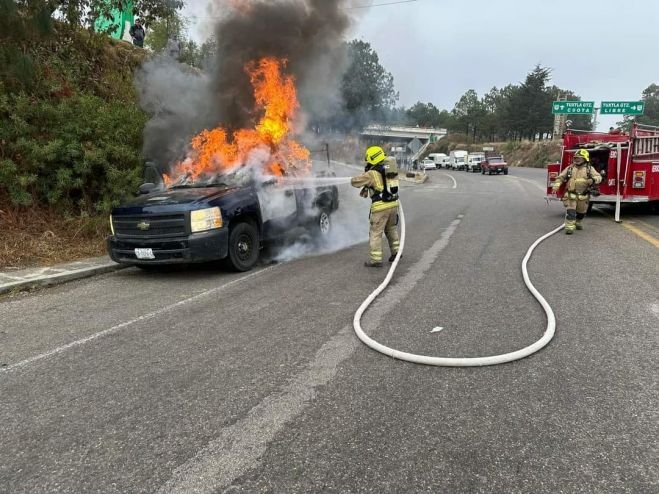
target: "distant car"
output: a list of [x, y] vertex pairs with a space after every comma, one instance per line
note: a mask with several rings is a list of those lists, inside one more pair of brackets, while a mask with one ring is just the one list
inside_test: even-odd
[[508, 166], [503, 157], [504, 156], [488, 156], [481, 162], [481, 173], [483, 174], [488, 173], [489, 175], [502, 173], [507, 176], [508, 172]]
[[427, 158], [426, 158], [422, 161], [421, 166], [423, 170], [433, 169], [437, 169], [437, 166], [433, 159]]

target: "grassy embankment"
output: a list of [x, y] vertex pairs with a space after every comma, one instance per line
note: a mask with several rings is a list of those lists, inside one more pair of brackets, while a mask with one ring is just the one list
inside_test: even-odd
[[56, 23], [49, 33], [23, 33], [13, 38], [6, 33], [0, 55], [4, 66], [0, 68], [0, 269], [44, 265], [98, 255], [104, 253], [104, 239], [108, 232], [108, 210], [124, 196], [136, 190], [142, 171], [142, 130], [147, 117], [138, 107], [132, 75], [145, 59], [145, 52], [128, 44]]

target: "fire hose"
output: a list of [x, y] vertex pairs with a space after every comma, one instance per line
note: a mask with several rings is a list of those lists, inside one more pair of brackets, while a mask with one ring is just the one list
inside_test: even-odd
[[482, 357], [438, 357], [421, 355], [404, 352], [386, 346], [370, 338], [363, 330], [361, 326], [361, 319], [364, 313], [381, 292], [387, 288], [395, 272], [403, 252], [405, 241], [405, 220], [402, 206], [400, 206], [401, 234], [399, 251], [384, 280], [364, 301], [354, 315], [353, 324], [354, 330], [361, 341], [371, 348], [381, 353], [397, 359], [414, 363], [437, 366], [466, 367], [494, 365], [510, 362], [524, 358], [540, 350], [551, 341], [555, 333], [556, 321], [554, 313], [550, 305], [531, 282], [528, 274], [527, 265], [535, 248], [545, 240], [563, 229], [564, 225], [558, 227], [539, 238], [530, 246], [522, 262], [522, 273], [525, 285], [545, 311], [547, 322], [546, 330], [541, 338], [534, 343], [522, 349], [505, 354]]

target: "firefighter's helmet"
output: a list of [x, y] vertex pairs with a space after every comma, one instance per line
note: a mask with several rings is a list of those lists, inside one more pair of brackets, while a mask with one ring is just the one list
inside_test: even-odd
[[384, 150], [378, 146], [373, 146], [366, 149], [365, 160], [369, 166], [374, 166], [382, 162], [386, 157]]
[[579, 149], [581, 150], [576, 151], [574, 155], [574, 158], [580, 158], [584, 159], [584, 161], [588, 162], [589, 160], [589, 153], [588, 151], [584, 149]]

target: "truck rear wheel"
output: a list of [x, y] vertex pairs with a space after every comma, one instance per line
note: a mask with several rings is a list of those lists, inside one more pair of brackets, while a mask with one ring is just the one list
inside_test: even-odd
[[245, 222], [241, 222], [234, 226], [230, 233], [229, 240], [227, 261], [230, 267], [235, 270], [241, 272], [248, 271], [253, 268], [257, 261], [259, 256], [259, 236], [257, 228], [251, 223]]
[[321, 242], [325, 239], [330, 235], [332, 229], [332, 225], [331, 214], [329, 210], [323, 207], [315, 218], [311, 227], [311, 232], [315, 242]]
[[507, 168], [503, 170], [504, 175], [508, 175], [508, 170]]

